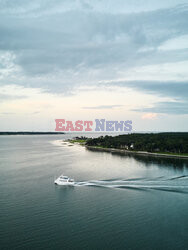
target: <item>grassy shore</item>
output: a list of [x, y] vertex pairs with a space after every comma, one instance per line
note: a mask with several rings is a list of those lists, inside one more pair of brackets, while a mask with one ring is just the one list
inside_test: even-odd
[[86, 140], [84, 139], [70, 139], [66, 141], [73, 144], [78, 144], [83, 146], [84, 144], [85, 146]]

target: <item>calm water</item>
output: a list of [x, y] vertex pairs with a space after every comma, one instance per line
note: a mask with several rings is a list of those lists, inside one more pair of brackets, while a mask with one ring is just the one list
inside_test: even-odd
[[[89, 151], [78, 145], [71, 146], [61, 142], [66, 136], [0, 136], [0, 249], [7, 249], [109, 249], [188, 249], [188, 161], [184, 160], [157, 158], [152, 158], [141, 156], [132, 157], [115, 154]], [[63, 173], [73, 178], [77, 181], [74, 187], [65, 187], [55, 186], [53, 182], [55, 177]]]

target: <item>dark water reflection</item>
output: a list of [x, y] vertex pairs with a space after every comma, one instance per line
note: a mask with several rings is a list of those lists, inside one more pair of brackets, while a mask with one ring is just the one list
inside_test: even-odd
[[[109, 152], [109, 153], [114, 155], [118, 155], [122, 158], [133, 158], [139, 162], [143, 163], [147, 166], [154, 164], [164, 167], [168, 167], [176, 169], [177, 168], [179, 169], [188, 168], [188, 159], [182, 158], [162, 157], [146, 155], [131, 154], [127, 153], [115, 152]], [[93, 149], [86, 149], [89, 151], [100, 152], [98, 153], [102, 152], [94, 149]]]
[[132, 157], [139, 162], [141, 162], [145, 164], [146, 166], [150, 166], [152, 164], [158, 165], [160, 167], [167, 167], [182, 170], [180, 169], [188, 168], [188, 159], [173, 158], [157, 157], [146, 156], [134, 155], [135, 156], [130, 156], [128, 157]]

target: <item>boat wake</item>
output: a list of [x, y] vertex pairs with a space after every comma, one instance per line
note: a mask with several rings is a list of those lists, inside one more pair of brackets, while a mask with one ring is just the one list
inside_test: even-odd
[[129, 189], [146, 191], [151, 190], [155, 190], [173, 192], [184, 193], [188, 193], [188, 176], [182, 175], [184, 176], [179, 176], [173, 177], [169, 179], [165, 179], [164, 177], [159, 177], [155, 179], [150, 180], [142, 178], [132, 179], [120, 180], [116, 179], [106, 180], [97, 180], [85, 181], [75, 182], [74, 186], [80, 187], [85, 186], [90, 186], [102, 188], [108, 188]]

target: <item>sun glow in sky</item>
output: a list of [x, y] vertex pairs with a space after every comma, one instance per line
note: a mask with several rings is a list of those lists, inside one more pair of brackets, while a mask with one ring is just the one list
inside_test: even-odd
[[0, 131], [30, 130], [35, 131], [55, 131], [55, 119], [86, 120], [102, 119], [121, 120], [133, 120], [133, 131], [187, 131], [188, 127], [188, 6], [187, 1], [175, 0], [160, 1], [149, 0], [119, 0], [115, 1], [61, 0], [49, 1], [35, 0], [31, 1], [25, 0], [10, 1], [0, 0]]

